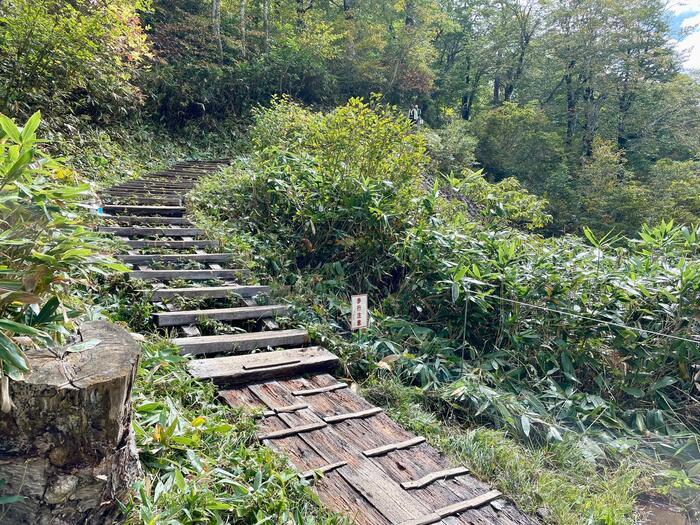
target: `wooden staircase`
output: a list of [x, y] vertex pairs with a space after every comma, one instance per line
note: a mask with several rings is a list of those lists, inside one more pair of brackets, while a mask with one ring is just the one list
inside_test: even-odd
[[[155, 325], [171, 332], [171, 339], [184, 353], [204, 357], [190, 361], [189, 370], [198, 379], [213, 381], [219, 388], [222, 399], [231, 406], [260, 410], [259, 440], [289, 457], [301, 477], [310, 481], [321, 500], [330, 508], [348, 515], [354, 522], [362, 524], [445, 525], [534, 524], [539, 522], [518, 510], [497, 491], [469, 475], [466, 467], [456, 466], [426, 443], [425, 439], [404, 430], [383, 413], [333, 377], [340, 360], [321, 346], [309, 346], [309, 334], [303, 329], [280, 330], [274, 319], [288, 311], [284, 304], [264, 304], [256, 299], [270, 293], [269, 287], [252, 283], [248, 270], [224, 267], [234, 259], [188, 220], [183, 198], [199, 179], [221, 168], [226, 162], [180, 162], [169, 169], [115, 186], [101, 193], [106, 224], [99, 229], [124, 241], [125, 253], [117, 257], [131, 267], [128, 276], [152, 283], [151, 299], [159, 310], [153, 316]], [[242, 323], [250, 330], [203, 336], [197, 323], [224, 323], [231, 328]], [[200, 309], [177, 307], [184, 301], [205, 301], [207, 306]], [[170, 288], [166, 283], [173, 281], [188, 283]], [[240, 304], [231, 305], [232, 297]]]

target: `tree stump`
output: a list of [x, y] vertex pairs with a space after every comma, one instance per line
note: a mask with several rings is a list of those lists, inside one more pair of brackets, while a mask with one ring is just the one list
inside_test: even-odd
[[68, 352], [58, 355], [45, 350], [27, 353], [33, 370], [24, 381], [10, 382], [10, 391], [15, 407], [9, 414], [0, 414], [0, 478], [5, 480], [4, 495], [18, 494], [24, 497], [23, 501], [0, 507], [0, 523], [44, 525], [112, 524], [119, 513], [118, 501], [127, 496], [131, 484], [141, 474], [131, 423], [131, 392], [140, 353], [139, 347], [126, 330], [107, 322], [99, 321], [84, 324], [80, 329], [81, 341], [100, 341], [97, 345], [79, 352]]

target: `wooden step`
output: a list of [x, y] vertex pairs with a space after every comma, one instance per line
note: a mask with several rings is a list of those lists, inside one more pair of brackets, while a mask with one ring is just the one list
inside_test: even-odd
[[104, 205], [126, 204], [149, 205], [176, 206], [182, 205], [182, 198], [162, 197], [148, 197], [133, 195], [118, 195], [102, 194], [101, 199]]
[[204, 231], [197, 228], [168, 228], [146, 227], [100, 227], [99, 232], [109, 233], [120, 236], [133, 237], [154, 237], [158, 236], [171, 237], [194, 237], [202, 235]]
[[171, 342], [178, 346], [183, 354], [203, 354], [224, 352], [233, 353], [249, 352], [256, 349], [271, 347], [292, 346], [302, 345], [308, 342], [308, 333], [302, 329], [293, 329], [289, 330], [275, 330], [260, 332], [193, 337], [187, 337], [171, 339]]
[[124, 216], [102, 215], [101, 217], [106, 220], [112, 222], [122, 225], [179, 225], [186, 226], [192, 224], [186, 217], [159, 217], [155, 216], [151, 217], [147, 216]]
[[243, 285], [229, 285], [225, 286], [213, 286], [178, 288], [163, 288], [152, 290], [152, 300], [157, 301], [171, 299], [176, 297], [191, 298], [224, 299], [232, 296], [249, 297], [253, 297], [259, 294], [267, 293], [271, 292], [268, 286], [252, 285], [247, 286]]
[[243, 269], [230, 269], [214, 270], [210, 269], [194, 270], [141, 270], [129, 271], [127, 274], [129, 278], [145, 280], [151, 280], [168, 281], [177, 279], [194, 280], [229, 279], [234, 280], [250, 274], [249, 270]]
[[176, 192], [182, 192], [192, 188], [194, 184], [187, 182], [179, 182], [172, 180], [166, 180], [160, 181], [156, 179], [146, 181], [125, 183], [117, 186], [110, 187], [107, 191], [128, 191], [132, 190], [139, 191]]
[[187, 254], [147, 254], [117, 255], [116, 257], [123, 262], [129, 264], [148, 264], [162, 262], [179, 262], [218, 263], [223, 263], [228, 262], [233, 258], [233, 254], [228, 253], [204, 254], [197, 253], [193, 254], [185, 253]]
[[178, 311], [155, 313], [153, 316], [157, 325], [162, 327], [175, 326], [180, 326], [190, 324], [194, 324], [200, 319], [209, 319], [221, 321], [229, 321], [252, 320], [279, 316], [285, 314], [288, 310], [287, 305], [266, 305], [262, 306], [239, 307], [201, 310]]
[[149, 198], [172, 199], [184, 199], [186, 192], [167, 190], [158, 190], [150, 188], [137, 188], [132, 189], [128, 188], [122, 189], [115, 188], [104, 192], [100, 192], [100, 196], [110, 198], [118, 197], [123, 198], [135, 197], [136, 198]]
[[182, 206], [158, 206], [124, 205], [104, 205], [102, 208], [105, 213], [112, 214], [129, 215], [158, 216], [183, 216], [186, 212], [186, 208]]
[[149, 248], [187, 249], [192, 248], [200, 249], [214, 247], [218, 245], [216, 241], [204, 239], [200, 240], [127, 240], [123, 241], [128, 247], [136, 249]]
[[313, 346], [305, 348], [297, 348], [286, 350], [245, 355], [193, 360], [188, 366], [190, 372], [195, 378], [211, 380], [216, 384], [222, 386], [230, 386], [275, 379], [298, 376], [307, 373], [314, 373], [333, 372], [339, 364], [339, 359], [334, 355], [322, 347]]

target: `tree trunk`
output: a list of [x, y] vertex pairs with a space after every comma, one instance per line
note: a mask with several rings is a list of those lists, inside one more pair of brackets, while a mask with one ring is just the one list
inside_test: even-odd
[[5, 495], [22, 495], [24, 500], [5, 507], [0, 515], [4, 523], [31, 523], [35, 525], [100, 525], [114, 523], [120, 513], [119, 502], [128, 495], [129, 487], [141, 475], [131, 422], [131, 393], [140, 351], [128, 332], [107, 322], [99, 321], [84, 324], [80, 330], [83, 341], [94, 340], [100, 343], [81, 352], [56, 355], [46, 350], [27, 352], [33, 372], [23, 381], [10, 382], [10, 394], [15, 405], [11, 412], [0, 415], [0, 479], [6, 480]]
[[269, 53], [270, 49], [270, 35], [269, 12], [269, 0], [264, 0], [263, 5], [263, 19], [264, 41], [264, 50], [265, 54]]
[[576, 118], [576, 96], [573, 84], [573, 71], [575, 64], [573, 60], [568, 63], [565, 75], [567, 105], [566, 122], [566, 130], [565, 143], [570, 153], [575, 130]]
[[493, 106], [499, 106], [500, 104], [501, 79], [500, 75], [497, 74], [494, 78], [493, 85], [493, 95], [492, 102]]
[[219, 53], [220, 60], [224, 61], [223, 60], [223, 44], [221, 34], [221, 23], [220, 4], [220, 0], [212, 0], [212, 25], [213, 35], [216, 41]]
[[240, 20], [240, 30], [241, 48], [242, 58], [246, 59], [247, 53], [247, 39], [246, 16], [246, 0], [240, 0], [240, 15], [239, 13]]

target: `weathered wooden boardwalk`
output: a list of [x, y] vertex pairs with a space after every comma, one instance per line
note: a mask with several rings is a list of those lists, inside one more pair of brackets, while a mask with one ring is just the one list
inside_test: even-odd
[[[199, 178], [221, 168], [223, 162], [182, 162], [169, 169], [115, 186], [101, 194], [106, 223], [101, 229], [124, 240], [126, 252], [118, 257], [131, 267], [130, 276], [152, 282], [152, 300], [160, 309], [153, 317], [156, 325], [170, 331], [172, 341], [186, 353], [205, 357], [192, 360], [189, 369], [195, 377], [217, 383], [223, 400], [232, 406], [260, 410], [259, 440], [287, 456], [303, 478], [309, 479], [321, 500], [330, 508], [348, 515], [354, 522], [361, 524], [449, 525], [534, 524], [538, 521], [519, 511], [497, 491], [469, 475], [467, 468], [450, 462], [421, 438], [407, 431], [331, 375], [337, 369], [338, 358], [320, 346], [309, 346], [309, 335], [302, 329], [280, 330], [273, 318], [286, 312], [285, 304], [258, 304], [255, 297], [269, 292], [269, 287], [251, 284], [249, 272], [241, 269], [222, 267], [232, 260], [231, 254], [218, 252], [216, 243], [189, 222], [182, 198]], [[197, 325], [203, 321], [245, 326], [247, 330], [219, 335], [202, 335]]]

